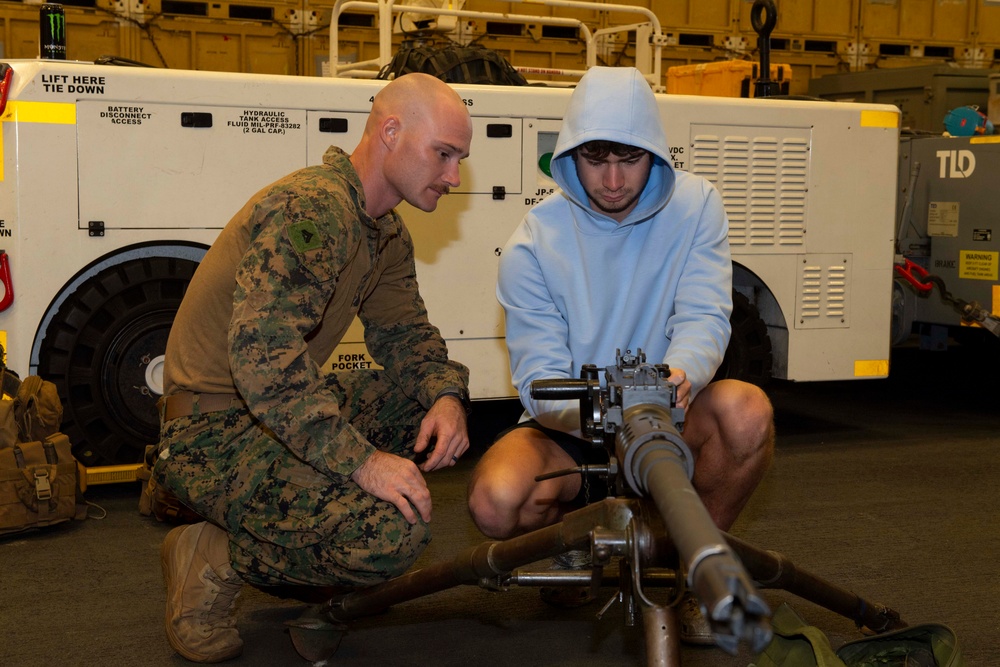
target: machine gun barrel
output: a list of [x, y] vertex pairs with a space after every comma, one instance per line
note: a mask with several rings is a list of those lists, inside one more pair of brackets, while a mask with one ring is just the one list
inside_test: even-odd
[[[746, 641], [755, 652], [763, 650], [771, 640], [770, 611], [741, 563], [715, 524], [691, 483], [690, 454], [680, 435], [669, 421], [670, 413], [655, 405], [639, 405], [627, 410], [624, 415], [625, 427], [619, 433], [616, 447], [623, 459], [632, 461], [626, 474], [638, 494], [650, 497], [664, 521], [668, 536], [676, 548], [686, 575], [687, 585], [701, 603], [718, 645], [732, 654], [737, 652], [739, 642]], [[646, 431], [640, 443], [632, 442], [637, 423]]]

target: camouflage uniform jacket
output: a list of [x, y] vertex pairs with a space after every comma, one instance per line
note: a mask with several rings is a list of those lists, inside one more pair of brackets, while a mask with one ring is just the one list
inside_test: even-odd
[[323, 472], [349, 476], [375, 448], [340, 415], [338, 401], [322, 384], [320, 365], [327, 360], [357, 314], [364, 325], [366, 346], [374, 359], [403, 392], [428, 409], [441, 389], [467, 386], [468, 369], [448, 359], [446, 345], [438, 329], [430, 324], [416, 281], [412, 239], [395, 210], [375, 219], [366, 214], [363, 187], [346, 153], [332, 146], [324, 156], [324, 164], [299, 170], [258, 192], [228, 224], [201, 263], [180, 307], [168, 340], [164, 382], [167, 395], [182, 391], [214, 393], [238, 392], [254, 415], [296, 456]]

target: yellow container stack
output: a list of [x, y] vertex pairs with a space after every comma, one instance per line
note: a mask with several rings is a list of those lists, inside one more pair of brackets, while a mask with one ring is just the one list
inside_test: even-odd
[[[754, 88], [759, 76], [759, 63], [741, 60], [732, 60], [671, 67], [667, 69], [667, 93], [672, 94], [700, 95], [749, 98], [754, 96]], [[779, 84], [780, 94], [788, 94], [792, 76], [791, 66], [784, 64], [770, 64], [770, 80]]]

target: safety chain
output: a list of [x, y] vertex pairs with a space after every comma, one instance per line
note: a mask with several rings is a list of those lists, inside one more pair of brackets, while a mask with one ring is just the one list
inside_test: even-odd
[[971, 323], [975, 322], [1000, 338], [1000, 319], [984, 308], [976, 301], [969, 301], [953, 296], [939, 276], [930, 274], [926, 269], [906, 258], [903, 264], [895, 264], [894, 268], [896, 273], [914, 287], [921, 297], [928, 297], [934, 286], [938, 288], [941, 299], [961, 315], [963, 321]]

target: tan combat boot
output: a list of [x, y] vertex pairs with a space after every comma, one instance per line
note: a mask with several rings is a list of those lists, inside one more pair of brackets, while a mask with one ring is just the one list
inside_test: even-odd
[[165, 538], [161, 552], [161, 559], [166, 589], [166, 632], [171, 646], [186, 659], [202, 663], [220, 662], [241, 655], [243, 643], [235, 626], [235, 603], [242, 587], [242, 580], [230, 566], [227, 535], [223, 530], [206, 522], [174, 528]]
[[703, 615], [698, 601], [692, 593], [689, 591], [684, 593], [680, 603], [679, 610], [680, 640], [686, 644], [699, 645], [714, 645], [716, 642], [707, 618]]

